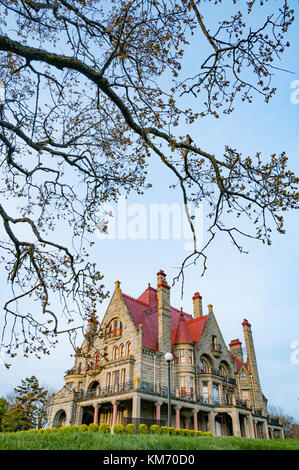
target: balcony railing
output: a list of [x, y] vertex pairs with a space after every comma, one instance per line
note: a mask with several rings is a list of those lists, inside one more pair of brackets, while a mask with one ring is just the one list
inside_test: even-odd
[[81, 399], [88, 399], [98, 397], [105, 395], [110, 395], [123, 392], [130, 391], [134, 389], [134, 383], [132, 382], [125, 382], [127, 383], [116, 384], [112, 386], [105, 387], [103, 388], [97, 387], [97, 389], [88, 391], [84, 393], [82, 391], [81, 394]]
[[254, 409], [253, 411], [253, 415], [254, 414], [261, 417], [262, 415], [262, 410], [260, 409]]
[[268, 422], [269, 424], [279, 426], [280, 424], [279, 417], [269, 416], [269, 415], [267, 416]]
[[65, 374], [68, 375], [78, 375], [82, 373], [82, 369], [78, 368], [74, 369], [76, 368], [71, 368], [73, 369], [67, 370], [66, 369]]
[[197, 368], [196, 370], [197, 374], [211, 374], [216, 376], [220, 378], [224, 381], [233, 385], [236, 385], [236, 379], [233, 377], [228, 376], [226, 375], [222, 375], [220, 371], [217, 369], [216, 368], [206, 369], [198, 367]]
[[236, 401], [236, 405], [240, 407], [245, 408], [247, 409], [248, 407], [247, 406], [247, 402], [244, 400], [238, 399], [237, 397]]

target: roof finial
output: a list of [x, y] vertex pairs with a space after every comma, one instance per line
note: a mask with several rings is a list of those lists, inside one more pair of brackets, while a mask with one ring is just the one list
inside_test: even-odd
[[115, 281], [115, 289], [120, 290], [120, 281]]

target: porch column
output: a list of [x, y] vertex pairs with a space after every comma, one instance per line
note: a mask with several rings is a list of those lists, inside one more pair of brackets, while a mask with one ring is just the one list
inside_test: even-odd
[[247, 416], [248, 420], [248, 425], [249, 433], [249, 437], [254, 439], [255, 437], [255, 433], [253, 421], [253, 418], [251, 414], [250, 414]]
[[272, 428], [269, 428], [269, 435], [270, 439], [274, 439], [273, 430]]
[[99, 409], [100, 405], [99, 404], [95, 404], [94, 407], [94, 418], [93, 422], [94, 424], [98, 424], [99, 418], [98, 420]]
[[118, 401], [114, 401], [113, 403], [112, 401], [113, 406], [113, 410], [112, 423], [112, 428], [113, 430], [113, 426], [117, 423], [117, 416], [118, 406], [119, 402]]
[[209, 425], [209, 430], [213, 435], [214, 436], [216, 435], [215, 420], [215, 413], [214, 411], [210, 411], [208, 415]]
[[264, 420], [263, 425], [264, 433], [264, 437], [265, 439], [269, 439], [268, 425], [266, 420], [265, 422]]
[[199, 408], [194, 408], [193, 411], [193, 429], [196, 431], [198, 431], [198, 414]]
[[77, 420], [77, 424], [79, 427], [82, 423], [83, 417], [83, 408], [84, 410], [83, 406], [79, 406], [78, 409]]
[[283, 428], [281, 428], [280, 433], [280, 437], [281, 439], [285, 439], [284, 432]]
[[141, 399], [139, 395], [136, 394], [133, 398], [132, 401], [132, 418], [140, 418], [141, 403]]
[[177, 406], [175, 407], [176, 413], [176, 428], [179, 429], [180, 427], [180, 409], [183, 407], [179, 406]]
[[156, 403], [155, 401], [156, 411], [156, 421], [160, 421], [161, 417], [161, 406], [163, 402], [161, 401], [157, 401]]
[[240, 428], [239, 413], [237, 410], [233, 410], [231, 414], [232, 419], [233, 431], [233, 435], [236, 437], [240, 437], [241, 435]]
[[258, 434], [257, 425], [256, 421], [254, 421], [254, 430], [255, 438], [258, 438]]

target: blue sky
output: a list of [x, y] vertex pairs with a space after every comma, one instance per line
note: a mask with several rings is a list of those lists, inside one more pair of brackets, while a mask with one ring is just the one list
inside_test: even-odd
[[[192, 313], [192, 296], [198, 289], [202, 295], [205, 312], [209, 303], [213, 304], [216, 318], [227, 344], [233, 339], [238, 338], [244, 343], [241, 323], [246, 317], [252, 325], [262, 389], [271, 404], [280, 406], [299, 421], [299, 365], [291, 362], [291, 343], [299, 339], [298, 302], [298, 220], [295, 213], [288, 213], [286, 217], [286, 235], [273, 234], [272, 245], [268, 247], [255, 241], [245, 241], [250, 254], [240, 254], [227, 238], [217, 236], [208, 253], [208, 271], [201, 278], [201, 266], [190, 266], [185, 273], [184, 298], [180, 294], [180, 285], [175, 285], [171, 290], [171, 304], [176, 307], [182, 306], [185, 311]], [[211, 119], [200, 120], [189, 133], [200, 141], [203, 148], [212, 153], [221, 155], [226, 144], [238, 149], [245, 155], [251, 155], [258, 151], [265, 155], [286, 151], [291, 169], [298, 172], [299, 124], [299, 105], [291, 104], [291, 82], [299, 79], [298, 46], [295, 42], [295, 33], [298, 28], [298, 19], [293, 26], [291, 35], [294, 41], [284, 57], [282, 66], [294, 73], [280, 73], [274, 78], [278, 91], [269, 104], [265, 104], [262, 98], [257, 96], [252, 105], [242, 104], [229, 116], [224, 116], [217, 120]], [[136, 298], [146, 287], [149, 281], [155, 287], [157, 271], [164, 270], [170, 283], [186, 253], [183, 240], [99, 240], [95, 234], [95, 243], [91, 256], [105, 275], [104, 281], [107, 288], [113, 292], [115, 280], [120, 280], [123, 291]], [[1, 383], [0, 395], [5, 395], [26, 376], [36, 375], [41, 383], [57, 390], [63, 386], [64, 371], [72, 366], [71, 348], [65, 336], [51, 355], [40, 360], [34, 358], [26, 359], [18, 357], [13, 360], [11, 369], [7, 370], [0, 364]], [[181, 193], [167, 188], [176, 181], [153, 156], [150, 165], [153, 188], [143, 196], [130, 195], [127, 204], [140, 203], [147, 207], [153, 203], [181, 203]], [[101, 320], [109, 300], [100, 305], [98, 315]], [[5, 291], [5, 278], [1, 276], [2, 286]], [[5, 299], [1, 294], [0, 299], [2, 305]], [[63, 232], [64, 228], [60, 226], [59, 231]]]

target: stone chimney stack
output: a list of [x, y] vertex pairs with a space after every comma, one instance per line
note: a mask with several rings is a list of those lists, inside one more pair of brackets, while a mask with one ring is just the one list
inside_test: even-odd
[[99, 322], [98, 322], [97, 318], [93, 313], [88, 320], [87, 330], [86, 332], [89, 336], [94, 335], [96, 334], [98, 327]]
[[157, 274], [157, 288], [158, 310], [158, 346], [159, 350], [163, 355], [168, 352], [171, 352], [171, 327], [170, 304], [170, 288], [167, 283], [165, 274], [161, 269]]
[[232, 353], [233, 357], [237, 357], [243, 364], [243, 355], [242, 344], [240, 340], [238, 339], [234, 339], [236, 340], [232, 340], [229, 345], [231, 353]]
[[255, 351], [253, 339], [252, 335], [251, 326], [247, 319], [244, 319], [243, 324], [242, 322], [244, 336], [246, 345], [247, 357], [247, 362], [248, 368], [252, 376], [252, 380], [254, 392], [255, 404], [256, 409], [263, 409], [263, 400], [258, 371]]
[[195, 292], [194, 296], [192, 297], [193, 301], [193, 309], [194, 317], [195, 319], [199, 318], [203, 316], [202, 303], [202, 298], [199, 293], [200, 292]]

